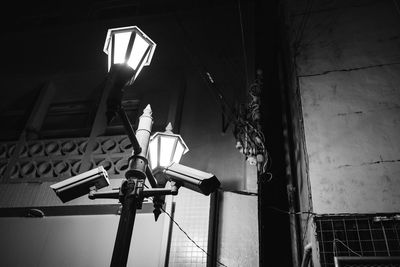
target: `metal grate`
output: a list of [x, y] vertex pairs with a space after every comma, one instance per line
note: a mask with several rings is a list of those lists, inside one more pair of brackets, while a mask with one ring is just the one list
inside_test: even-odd
[[334, 261], [334, 257], [362, 257], [366, 256], [373, 257], [388, 257], [400, 256], [400, 216], [392, 214], [388, 214], [381, 216], [373, 215], [319, 216], [315, 218], [317, 229], [317, 236], [319, 244], [321, 266], [335, 266]]
[[400, 257], [335, 257], [335, 267], [400, 267]]

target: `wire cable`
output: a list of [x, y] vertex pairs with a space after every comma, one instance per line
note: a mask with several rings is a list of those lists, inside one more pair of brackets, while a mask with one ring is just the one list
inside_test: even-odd
[[247, 65], [248, 61], [246, 53], [246, 49], [244, 35], [243, 20], [242, 15], [242, 11], [240, 1], [242, 0], [237, 0], [238, 10], [239, 14], [239, 18], [241, 33], [242, 49], [243, 53], [244, 65], [246, 85], [248, 84], [248, 67]]
[[[161, 209], [171, 220], [179, 229], [194, 245], [202, 251], [209, 257], [211, 257], [211, 255], [205, 250], [196, 243], [187, 233], [172, 217], [172, 216], [161, 207]], [[216, 259], [216, 262], [222, 266], [227, 267], [227, 266]]]
[[308, 0], [306, 6], [304, 14], [298, 30], [295, 34], [294, 47], [294, 53], [296, 57], [298, 54], [298, 50], [302, 41], [303, 36], [304, 32], [306, 26], [311, 13], [310, 11], [311, 11], [313, 4], [313, 0]]
[[279, 208], [272, 206], [268, 206], [265, 208], [272, 209], [279, 212], [284, 214], [295, 215], [300, 215], [307, 214], [311, 216], [314, 215], [316, 215], [316, 213], [309, 211], [290, 212], [290, 211], [283, 210]]
[[342, 241], [339, 239], [335, 237], [333, 241], [334, 253], [335, 256], [337, 256], [337, 250], [336, 241], [338, 241], [340, 243], [347, 249], [354, 254], [360, 257], [362, 257], [362, 255], [358, 253], [353, 250]]
[[304, 240], [305, 240], [308, 229], [309, 224], [309, 220], [314, 216], [316, 215], [316, 213], [309, 211], [291, 212], [277, 208], [278, 207], [268, 206], [266, 208], [275, 210], [281, 213], [291, 215], [302, 215], [307, 214], [307, 217], [305, 226], [302, 230], [303, 234], [302, 236], [301, 243], [304, 244]]

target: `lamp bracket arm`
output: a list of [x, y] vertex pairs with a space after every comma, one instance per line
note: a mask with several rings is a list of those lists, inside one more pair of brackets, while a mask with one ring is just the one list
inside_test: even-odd
[[173, 181], [171, 181], [170, 184], [171, 185], [170, 189], [162, 188], [144, 189], [143, 192], [143, 196], [146, 197], [150, 197], [152, 196], [156, 198], [157, 200], [157, 197], [167, 195], [177, 195], [180, 185], [176, 183]]
[[169, 188], [171, 189], [160, 188], [148, 189], [144, 189], [142, 193], [143, 197], [153, 197], [167, 195], [177, 195], [178, 193], [178, 189], [173, 187]]
[[134, 155], [137, 155], [141, 153], [142, 149], [139, 144], [134, 131], [131, 123], [130, 122], [129, 118], [124, 108], [120, 104], [118, 111], [118, 113], [123, 123], [125, 131], [126, 131], [129, 139], [132, 145], [133, 149]]
[[90, 190], [88, 198], [93, 200], [96, 199], [100, 198], [107, 199], [119, 199], [119, 193], [120, 189], [118, 187], [116, 190], [100, 191], [100, 192], [96, 190]]

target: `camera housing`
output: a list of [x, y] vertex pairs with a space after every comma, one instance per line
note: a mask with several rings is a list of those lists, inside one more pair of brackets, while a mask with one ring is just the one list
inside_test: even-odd
[[178, 186], [182, 186], [194, 191], [201, 193], [205, 195], [209, 195], [210, 193], [214, 192], [220, 187], [220, 183], [216, 176], [211, 173], [205, 172], [189, 167], [177, 163], [173, 163], [165, 169], [164, 172], [168, 179], [175, 182]]
[[89, 193], [93, 189], [97, 190], [104, 187], [108, 186], [110, 184], [108, 174], [102, 165], [98, 167], [93, 169], [82, 173], [57, 183], [50, 186], [63, 203], [67, 202], [74, 199]]

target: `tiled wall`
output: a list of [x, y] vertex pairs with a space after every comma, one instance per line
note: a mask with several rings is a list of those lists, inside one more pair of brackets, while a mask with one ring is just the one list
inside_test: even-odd
[[[211, 197], [202, 195], [184, 188], [180, 188], [178, 195], [174, 197], [175, 207], [174, 219], [179, 225], [198, 246], [199, 246], [207, 252], [209, 220], [210, 198]], [[180, 230], [176, 224], [173, 224], [168, 267], [184, 267], [188, 266], [195, 267], [206, 266], [207, 262], [207, 254], [199, 248]]]

